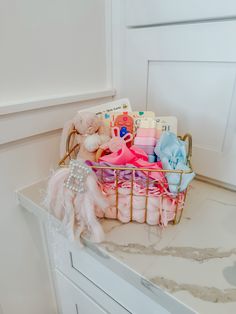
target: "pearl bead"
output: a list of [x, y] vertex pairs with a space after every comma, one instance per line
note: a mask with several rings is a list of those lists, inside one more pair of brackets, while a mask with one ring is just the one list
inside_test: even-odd
[[87, 177], [92, 171], [88, 166], [81, 162], [76, 160], [71, 160], [69, 164], [69, 166], [70, 172], [66, 181], [64, 184], [64, 186], [74, 192], [82, 193], [85, 192]]

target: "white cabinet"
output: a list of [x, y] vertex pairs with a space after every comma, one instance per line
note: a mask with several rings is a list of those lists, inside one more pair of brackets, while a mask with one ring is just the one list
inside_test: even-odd
[[236, 16], [236, 2], [233, 0], [226, 0], [228, 1], [220, 0], [180, 0], [176, 1], [170, 0], [125, 0], [125, 7], [126, 25], [130, 27], [146, 25], [158, 25], [178, 23], [191, 21], [200, 22], [204, 20], [229, 19]]
[[58, 293], [58, 297], [61, 307], [61, 314], [103, 314], [108, 312], [103, 309], [97, 304], [83, 291], [77, 287], [63, 275], [60, 272], [56, 271], [56, 276]]
[[[123, 302], [120, 303], [119, 292], [113, 294], [112, 290], [116, 291], [119, 286], [121, 291], [125, 289], [125, 286], [121, 287], [114, 277], [113, 279], [116, 285], [111, 285], [113, 273], [94, 259], [88, 252], [88, 249], [70, 241], [57, 230], [61, 228], [59, 221], [52, 217], [45, 224], [44, 232], [46, 237], [47, 245], [51, 263], [52, 271], [54, 275], [55, 289], [57, 293], [57, 300], [59, 311], [63, 314], [72, 314], [76, 313], [83, 314], [98, 314], [102, 313], [119, 314], [126, 314], [131, 312], [125, 308], [130, 306]], [[103, 282], [107, 283], [105, 288]]]
[[235, 108], [234, 96], [236, 65], [221, 62], [181, 61], [172, 61], [162, 62], [154, 61], [149, 63], [148, 107], [153, 109], [160, 115], [175, 114], [178, 118], [179, 126], [178, 130], [180, 135], [189, 132], [193, 135], [193, 162], [195, 171], [199, 174], [219, 180], [227, 182], [236, 185], [236, 180], [235, 176], [236, 168], [233, 156], [236, 152], [234, 145], [236, 144], [236, 134], [234, 128], [229, 125], [231, 119], [233, 120]]
[[[148, 314], [157, 314], [155, 313], [165, 314], [170, 313], [158, 302], [158, 298], [154, 299], [144, 294], [137, 285], [131, 284], [126, 277], [116, 270], [116, 266], [111, 267], [109, 257], [103, 254], [95, 247], [92, 249], [78, 247], [77, 243], [72, 243], [60, 233], [51, 229], [48, 233], [48, 239], [49, 249], [52, 256], [52, 263], [58, 278], [58, 272], [63, 274], [73, 285], [85, 292], [86, 295], [102, 309], [112, 314], [125, 314], [129, 313], [142, 314], [148, 309]], [[68, 299], [68, 294], [65, 293], [64, 284], [59, 282], [59, 287], [57, 283], [59, 290], [59, 303], [62, 298]], [[76, 303], [74, 297], [67, 300], [63, 300], [61, 307], [63, 308], [67, 305], [74, 309]], [[184, 313], [193, 313], [183, 308]], [[78, 292], [76, 291], [73, 293], [78, 297]], [[88, 299], [83, 298], [83, 302]], [[94, 312], [86, 312], [90, 314]]]
[[[198, 15], [189, 14], [189, 23], [184, 23], [185, 16], [193, 5], [190, 6], [182, 0], [182, 10], [177, 10], [175, 14], [169, 11], [170, 1], [150, 1], [144, 10], [144, 1], [126, 1], [126, 22], [128, 26], [124, 31], [125, 41], [122, 63], [123, 75], [122, 79], [123, 85], [122, 90], [123, 94], [130, 98], [131, 103], [139, 110], [146, 108], [153, 110], [159, 115], [176, 115], [179, 122], [179, 135], [189, 131], [193, 136], [193, 162], [195, 173], [236, 186], [236, 166], [235, 162], [236, 152], [236, 96], [235, 92], [236, 74], [236, 43], [232, 37], [236, 30], [236, 20], [218, 20], [229, 15], [231, 8], [232, 16], [235, 12], [235, 4], [227, 5], [220, 15], [220, 9], [224, 2], [219, 1], [211, 12], [212, 18], [217, 16], [217, 21], [212, 22], [200, 20], [206, 17], [203, 13], [204, 10], [194, 12]], [[159, 13], [164, 19], [160, 21], [168, 24], [158, 26], [159, 20], [151, 27], [155, 15], [148, 15], [146, 10], [155, 12], [159, 5], [162, 9]], [[210, 8], [210, 0], [204, 2], [207, 8]], [[131, 5], [137, 8], [138, 15], [135, 10], [131, 11]], [[191, 24], [195, 19], [199, 20]], [[177, 24], [176, 19], [181, 21]]]

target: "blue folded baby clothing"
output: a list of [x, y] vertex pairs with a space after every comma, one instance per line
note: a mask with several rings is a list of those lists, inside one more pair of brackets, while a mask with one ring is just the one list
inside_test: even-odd
[[152, 163], [156, 162], [156, 155], [154, 154], [148, 154], [148, 160], [151, 164]]
[[[156, 154], [160, 159], [162, 163], [163, 169], [168, 170], [178, 170], [189, 171], [190, 169], [187, 163], [186, 142], [179, 139], [174, 133], [168, 132], [163, 132], [154, 150]], [[180, 180], [180, 174], [176, 173], [166, 173], [166, 177], [169, 185], [170, 192], [174, 193], [178, 193], [178, 187]], [[180, 190], [181, 192], [185, 190], [196, 174], [192, 172], [191, 173], [182, 175], [182, 180], [180, 186]]]

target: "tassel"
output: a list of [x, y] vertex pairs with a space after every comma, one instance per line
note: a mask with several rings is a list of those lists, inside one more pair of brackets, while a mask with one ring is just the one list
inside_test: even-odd
[[73, 129], [74, 127], [74, 121], [72, 120], [68, 120], [70, 121], [66, 122], [63, 128], [61, 136], [60, 145], [60, 158], [63, 158], [65, 154], [66, 150], [66, 141], [69, 134]]
[[56, 171], [51, 177], [48, 182], [47, 191], [47, 193], [44, 201], [43, 204], [46, 208], [53, 212], [57, 218], [62, 219], [64, 215], [63, 197], [64, 183], [65, 177], [68, 175], [69, 171], [67, 168], [63, 168]]
[[82, 233], [85, 229], [85, 223], [84, 214], [82, 210], [84, 206], [84, 194], [78, 193], [77, 193], [74, 201], [75, 207], [75, 217], [76, 223], [75, 234], [75, 238], [78, 239], [79, 239]]
[[[100, 242], [104, 240], [104, 232], [95, 214], [96, 207], [98, 207], [104, 212], [108, 205], [108, 203], [105, 197], [99, 189], [96, 175], [90, 170], [82, 162], [72, 161], [70, 168], [65, 168], [57, 170], [49, 180], [48, 184], [47, 193], [44, 204], [57, 218], [61, 220], [65, 228], [67, 236], [71, 240], [80, 237], [81, 233], [86, 230], [89, 231], [92, 240], [96, 242]], [[76, 171], [81, 171], [83, 168], [84, 176], [84, 182], [77, 181]], [[72, 178], [76, 179], [74, 182]]]
[[102, 228], [95, 215], [94, 209], [94, 205], [93, 201], [88, 193], [90, 192], [86, 192], [86, 194], [84, 197], [84, 205], [82, 210], [84, 211], [84, 215], [85, 223], [87, 227], [91, 237], [91, 240], [98, 243], [104, 241], [105, 236]]
[[98, 186], [96, 174], [93, 172], [88, 176], [87, 181], [87, 188], [88, 190], [93, 196], [96, 207], [97, 206], [105, 212], [105, 210], [109, 205], [109, 203], [102, 193]]

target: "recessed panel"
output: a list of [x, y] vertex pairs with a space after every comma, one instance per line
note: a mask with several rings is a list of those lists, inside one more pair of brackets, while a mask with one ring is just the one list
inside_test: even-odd
[[149, 63], [148, 86], [148, 100], [147, 98], [148, 109], [155, 111], [158, 116], [163, 115], [176, 115], [179, 123], [178, 133], [183, 134], [187, 132], [191, 133], [193, 137], [194, 145], [201, 148], [218, 152], [222, 151], [232, 98], [235, 79], [235, 65], [231, 63], [201, 62], [162, 62], [154, 61]]

